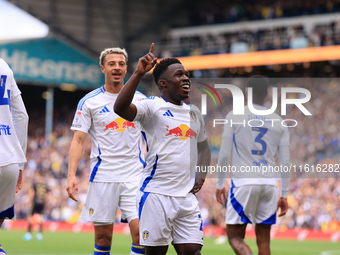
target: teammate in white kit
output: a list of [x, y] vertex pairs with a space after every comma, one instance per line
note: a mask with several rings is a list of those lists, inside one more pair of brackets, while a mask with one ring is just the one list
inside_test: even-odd
[[210, 165], [210, 148], [205, 135], [203, 118], [197, 107], [186, 104], [182, 102], [189, 97], [190, 87], [189, 73], [177, 59], [173, 58], [163, 60], [154, 67], [153, 77], [161, 92], [161, 97], [153, 97], [132, 103], [133, 95], [141, 79], [156, 63], [156, 59], [152, 53], [154, 44], [152, 44], [149, 53], [140, 59], [137, 68], [117, 98], [114, 109], [119, 115], [131, 121], [137, 121], [141, 123], [145, 136], [147, 147], [146, 163], [140, 185], [140, 192], [137, 197], [137, 204], [140, 222], [140, 244], [145, 246], [146, 254], [166, 254], [169, 243], [173, 244], [177, 253], [182, 255], [199, 254], [203, 244], [203, 235], [202, 220], [197, 199], [194, 194], [200, 190], [205, 180], [205, 173], [198, 173], [195, 182], [195, 165], [206, 166]]
[[[27, 144], [28, 116], [19, 90], [13, 75], [13, 72], [4, 60], [0, 58], [0, 141], [0, 222], [0, 228], [5, 218], [13, 219], [14, 215], [14, 211], [15, 193], [21, 189], [22, 185], [22, 171], [27, 158], [25, 157]], [[5, 253], [3, 249], [0, 244], [0, 253]]]
[[[227, 205], [226, 222], [227, 226], [226, 230], [229, 242], [236, 254], [253, 254], [249, 247], [244, 241], [245, 233], [247, 224], [255, 223], [255, 230], [259, 254], [264, 255], [270, 254], [270, 233], [271, 225], [276, 223], [276, 213], [279, 207], [281, 210], [279, 216], [284, 216], [288, 209], [287, 199], [289, 187], [289, 173], [281, 171], [281, 179], [282, 189], [279, 201], [278, 200], [277, 177], [277, 172], [267, 170], [276, 165], [275, 160], [277, 154], [278, 156], [280, 165], [288, 167], [290, 163], [289, 148], [289, 130], [281, 125], [282, 118], [278, 115], [274, 113], [266, 116], [255, 115], [245, 106], [244, 111], [244, 115], [233, 115], [233, 111], [228, 114], [226, 120], [229, 122], [224, 125], [224, 131], [218, 161], [219, 166], [229, 166], [232, 158], [232, 165], [236, 171], [232, 172], [231, 186]], [[253, 104], [256, 110], [268, 110], [263, 105], [267, 95], [268, 83], [264, 78], [251, 78], [248, 83], [248, 90], [252, 87], [253, 95]], [[224, 205], [226, 191], [224, 185], [226, 173], [221, 171], [218, 176], [216, 195], [217, 201]]]
[[[144, 254], [144, 248], [139, 246], [138, 217], [135, 204], [135, 199], [144, 162], [141, 145], [142, 137], [139, 124], [127, 121], [116, 114], [113, 110], [113, 106], [118, 94], [124, 85], [124, 80], [127, 70], [127, 54], [125, 50], [118, 48], [111, 48], [103, 51], [100, 57], [100, 67], [105, 76], [105, 85], [91, 92], [80, 100], [76, 112], [71, 129], [75, 131], [70, 150], [67, 191], [70, 197], [76, 201], [75, 195], [78, 191], [76, 173], [77, 167], [81, 158], [87, 133], [91, 136], [92, 145], [91, 154], [91, 171], [89, 188], [81, 215], [82, 220], [94, 222], [95, 242], [94, 254], [109, 254], [112, 241], [113, 223], [115, 222], [118, 205], [129, 223], [133, 243], [130, 254]], [[137, 92], [133, 95], [134, 100], [146, 98], [143, 94]]]

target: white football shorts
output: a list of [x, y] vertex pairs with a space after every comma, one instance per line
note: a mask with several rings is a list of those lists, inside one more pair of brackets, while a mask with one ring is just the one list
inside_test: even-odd
[[136, 207], [136, 193], [137, 195], [139, 180], [131, 182], [114, 182], [110, 183], [94, 182], [90, 182], [85, 202], [82, 211], [81, 216], [81, 220], [99, 223], [105, 223], [109, 224], [114, 223], [116, 219], [116, 215], [118, 207], [121, 209], [122, 213], [126, 218], [128, 222], [134, 219], [138, 218]]
[[0, 219], [4, 219], [7, 218], [12, 219], [14, 216], [14, 211], [15, 195], [16, 187], [19, 175], [19, 164], [11, 164], [9, 165], [0, 167], [0, 202], [1, 200], [0, 207]]
[[276, 223], [276, 215], [278, 203], [278, 190], [276, 186], [266, 185], [245, 185], [238, 187], [232, 187], [229, 194], [227, 206], [226, 223], [231, 225], [236, 224], [253, 223], [271, 225]]
[[195, 195], [189, 193], [184, 197], [176, 197], [140, 191], [137, 196], [137, 205], [140, 223], [139, 225], [140, 241], [140, 245], [145, 246], [165, 246], [171, 244], [194, 243], [203, 245], [203, 222], [200, 211], [198, 201]]

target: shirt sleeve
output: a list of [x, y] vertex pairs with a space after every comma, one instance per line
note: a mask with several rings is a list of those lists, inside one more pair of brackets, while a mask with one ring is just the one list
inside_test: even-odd
[[20, 91], [14, 78], [14, 77], [13, 73], [11, 69], [8, 70], [10, 70], [9, 83], [10, 81], [11, 91], [11, 98], [14, 98], [20, 95], [21, 95], [21, 91]]
[[[280, 166], [282, 166], [286, 168], [284, 169], [289, 169], [290, 167], [290, 157], [289, 146], [287, 145], [280, 145], [278, 149], [278, 154], [279, 162]], [[290, 172], [288, 171], [282, 171], [280, 172], [281, 180], [281, 197], [287, 198], [288, 197], [290, 178]]]
[[154, 104], [154, 100], [156, 99], [145, 99], [143, 100], [135, 101], [134, 103], [137, 109], [137, 113], [134, 120], [139, 122], [143, 125], [147, 123], [151, 118], [153, 114], [152, 105]]
[[[290, 151], [289, 153], [290, 136], [289, 131], [287, 127], [284, 127], [283, 130], [279, 144], [278, 151], [279, 164], [284, 167], [289, 168], [290, 162]], [[289, 189], [290, 175], [289, 171], [287, 172], [282, 172], [280, 173], [281, 177], [281, 197], [287, 198], [288, 196]]]
[[134, 95], [133, 101], [139, 101], [143, 99], [147, 99], [147, 96], [146, 96], [142, 93], [138, 91], [136, 91]]
[[205, 122], [203, 117], [199, 110], [197, 110], [199, 118], [199, 120], [201, 124], [201, 128], [198, 135], [197, 142], [201, 142], [207, 139], [205, 129]]
[[283, 127], [283, 130], [279, 144], [279, 146], [288, 145], [289, 147], [290, 141], [290, 136], [289, 131], [287, 127]]
[[[231, 161], [232, 150], [233, 138], [233, 128], [228, 124], [231, 118], [229, 113], [226, 117], [226, 119], [228, 122], [224, 125], [224, 129], [222, 137], [222, 142], [218, 158], [218, 164], [221, 168], [219, 169], [223, 169], [223, 165], [224, 166], [228, 167], [230, 165]], [[217, 179], [218, 177], [217, 184], [217, 189], [222, 189], [224, 186], [225, 180], [227, 176], [227, 172], [219, 171], [217, 174]]]
[[226, 117], [226, 121], [227, 121], [224, 125], [224, 130], [222, 136], [222, 138], [231, 138], [232, 140], [233, 136], [234, 131], [232, 126], [231, 128], [230, 122], [231, 124], [232, 114], [233, 113], [229, 113]]
[[[220, 168], [218, 169], [224, 169], [223, 165], [224, 166], [228, 167], [230, 165], [232, 152], [232, 139], [227, 137], [223, 137], [221, 146], [218, 158], [218, 165]], [[217, 179], [218, 177], [217, 184], [217, 189], [222, 189], [224, 186], [225, 181], [227, 176], [227, 172], [219, 171], [217, 173]]]
[[87, 134], [91, 126], [91, 115], [90, 110], [86, 101], [85, 104], [81, 107], [82, 108], [78, 107], [76, 112], [72, 123], [71, 130], [76, 130], [81, 131]]
[[[24, 155], [26, 155], [27, 145], [28, 121], [29, 120], [28, 116], [24, 103], [22, 99], [20, 90], [19, 90], [12, 73], [11, 80], [11, 109], [13, 124]], [[19, 165], [19, 169], [23, 171], [24, 165], [24, 163], [20, 164]]]

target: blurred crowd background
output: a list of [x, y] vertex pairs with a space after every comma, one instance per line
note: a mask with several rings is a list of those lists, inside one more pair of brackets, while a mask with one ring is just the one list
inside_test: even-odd
[[216, 33], [211, 33], [207, 32], [199, 35], [189, 35], [173, 36], [166, 34], [161, 37], [159, 41], [160, 46], [158, 53], [162, 58], [167, 57], [193, 56], [198, 55], [229, 53], [240, 53], [260, 51], [286, 49], [292, 49], [336, 45], [340, 44], [340, 21], [333, 21], [331, 22], [317, 24], [310, 29], [307, 30], [303, 24], [297, 24], [286, 26], [280, 25], [271, 28], [255, 29], [239, 29], [235, 31]]
[[[336, 45], [340, 45], [340, 26], [339, 19], [333, 20], [314, 20], [312, 15], [329, 14], [340, 12], [340, 4], [338, 0], [316, 1], [242, 1], [221, 1], [217, 0], [198, 4], [191, 9], [191, 25], [198, 26], [215, 24], [215, 30], [210, 26], [206, 26], [200, 31], [185, 33], [172, 32], [164, 33], [157, 42], [160, 46], [158, 49], [158, 55], [162, 57], [173, 57], [228, 53], [240, 53], [269, 50], [288, 49]], [[260, 20], [272, 20], [271, 26], [264, 22]], [[255, 21], [259, 21], [256, 26], [248, 26]], [[295, 22], [290, 22], [291, 18], [296, 18]], [[217, 25], [224, 25], [224, 28]], [[242, 22], [247, 22], [245, 26]]]
[[191, 25], [196, 26], [209, 24], [230, 23], [240, 21], [251, 21], [267, 19], [273, 19], [287, 17], [292, 17], [306, 15], [311, 15], [336, 12], [340, 12], [340, 2], [337, 0], [316, 0], [310, 1], [294, 0], [277, 0], [273, 1], [265, 0], [231, 0], [229, 1], [217, 0], [206, 2], [201, 2], [194, 6], [190, 10]]

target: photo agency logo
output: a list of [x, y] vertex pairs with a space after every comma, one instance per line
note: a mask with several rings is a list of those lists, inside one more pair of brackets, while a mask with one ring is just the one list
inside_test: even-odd
[[[202, 115], [206, 115], [207, 113], [207, 96], [206, 94], [202, 94], [201, 97], [201, 111]], [[222, 102], [220, 97], [216, 90], [211, 86], [207, 84], [201, 82], [197, 82], [197, 83], [202, 85], [208, 88], [215, 93], [215, 94], [219, 100], [219, 101], [222, 107]], [[196, 87], [199, 89], [207, 93], [213, 100], [215, 104], [216, 107], [217, 105], [216, 101], [215, 99], [211, 92], [206, 89], [200, 87]]]
[[[287, 105], [293, 105], [299, 109], [305, 116], [312, 116], [312, 115], [303, 104], [309, 102], [311, 98], [311, 94], [310, 91], [304, 88], [296, 87], [283, 87], [280, 89], [281, 97], [281, 108], [280, 114], [283, 119], [272, 118], [278, 106], [278, 87], [272, 87], [272, 105], [270, 109], [255, 109], [253, 101], [253, 87], [247, 87], [247, 106], [251, 114], [252, 115], [245, 116], [245, 97], [243, 91], [238, 86], [230, 84], [215, 84], [214, 87], [201, 82], [196, 82], [210, 89], [216, 95], [222, 107], [222, 100], [216, 89], [228, 89], [231, 93], [233, 100], [233, 116], [239, 121], [244, 115], [244, 119], [240, 122], [233, 122], [233, 119], [229, 120], [223, 119], [213, 119], [213, 127], [219, 124], [239, 125], [254, 127], [260, 127], [269, 122], [273, 127], [275, 122], [280, 122], [283, 127], [294, 127], [298, 125], [298, 121], [294, 119], [284, 119], [283, 117], [287, 115]], [[198, 86], [197, 88], [207, 93], [205, 94], [201, 94], [201, 111], [202, 115], [207, 115], [207, 95], [207, 94], [214, 100], [215, 106], [218, 105], [212, 93], [208, 90]], [[292, 98], [288, 96], [292, 93], [304, 95], [304, 97]]]

